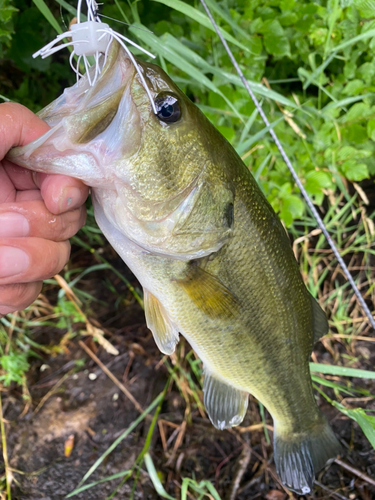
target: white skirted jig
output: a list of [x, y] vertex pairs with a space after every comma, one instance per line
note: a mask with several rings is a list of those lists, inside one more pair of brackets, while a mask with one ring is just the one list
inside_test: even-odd
[[[154, 114], [158, 114], [153, 98], [145, 81], [142, 68], [138, 65], [133, 55], [125, 43], [127, 43], [135, 47], [152, 58], [156, 58], [154, 55], [131, 40], [115, 31], [107, 24], [102, 22], [97, 12], [98, 4], [93, 0], [86, 0], [87, 10], [87, 21], [81, 22], [82, 0], [78, 0], [77, 11], [77, 22], [71, 25], [69, 30], [59, 35], [52, 41], [37, 52], [33, 54], [34, 59], [39, 56], [45, 58], [66, 47], [74, 47], [69, 60], [70, 65], [77, 76], [77, 81], [83, 76], [78, 69], [82, 58], [85, 67], [86, 75], [90, 86], [94, 86], [107, 60], [108, 52], [109, 47], [113, 39], [117, 40], [125, 51], [132, 62], [138, 74], [144, 88], [149, 98]], [[59, 42], [66, 38], [71, 38], [69, 42], [61, 44]], [[94, 64], [89, 63], [89, 56], [94, 56]], [[76, 65], [74, 65], [74, 56], [78, 56]]]

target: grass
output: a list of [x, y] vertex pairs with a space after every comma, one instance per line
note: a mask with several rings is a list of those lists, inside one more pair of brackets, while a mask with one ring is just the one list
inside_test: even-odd
[[[153, 34], [136, 28], [144, 26], [136, 3], [116, 3], [115, 17], [133, 22], [130, 33], [158, 56], [158, 61], [188, 93], [198, 97], [201, 108], [234, 145], [287, 225], [294, 242], [294, 251], [307, 287], [328, 313], [331, 331], [317, 346], [311, 365], [312, 377], [317, 394], [347, 417], [357, 422], [371, 444], [375, 448], [375, 420], [370, 411], [347, 402], [348, 397], [359, 398], [369, 406], [374, 398], [363, 383], [365, 379], [375, 379], [375, 372], [362, 369], [370, 366], [365, 355], [371, 332], [322, 235], [305, 209], [283, 167], [265, 128], [243, 92], [241, 83], [228, 66], [217, 40], [206, 32], [212, 28], [199, 7], [175, 0], [157, 0], [198, 23], [191, 40], [177, 28], [184, 25], [181, 16], [175, 26], [170, 20], [163, 29], [156, 24]], [[372, 88], [366, 87], [360, 95], [337, 94], [337, 82], [327, 82], [327, 68], [344, 58], [349, 65], [352, 48], [371, 39], [375, 34], [374, 28], [332, 46], [332, 36], [339, 28], [339, 2], [330, 2], [331, 10], [323, 43], [323, 53], [309, 57], [309, 67], [299, 68], [295, 75], [302, 84], [302, 92], [282, 94], [283, 84], [294, 85], [297, 78], [265, 79], [259, 84], [256, 74], [247, 75], [252, 88], [262, 100], [270, 121], [298, 166], [306, 187], [320, 207], [324, 220], [365, 298], [374, 303], [374, 225], [362, 192], [353, 190], [343, 177], [344, 172], [350, 172], [353, 155], [363, 159], [363, 165], [369, 165], [365, 145], [354, 151], [348, 150], [345, 128], [354, 136], [363, 118], [357, 113], [368, 114], [367, 128], [371, 136]], [[0, 331], [2, 350], [0, 359], [5, 377], [3, 384], [18, 383], [23, 389], [23, 395], [27, 399], [26, 376], [30, 361], [45, 357], [62, 355], [90, 329], [101, 346], [108, 349], [105, 339], [113, 335], [113, 329], [102, 324], [99, 312], [106, 307], [114, 317], [136, 305], [143, 306], [141, 290], [127, 274], [117, 268], [115, 255], [106, 244], [89, 211], [89, 223], [74, 239], [74, 263], [67, 266], [59, 278], [48, 280], [42, 294], [29, 309], [0, 319]], [[191, 429], [199, 419], [206, 419], [202, 402], [202, 369], [200, 361], [182, 340], [175, 355], [163, 361], [168, 377], [163, 390], [141, 414], [90, 467], [79, 484], [66, 498], [73, 497], [104, 482], [118, 482], [107, 498], [115, 498], [118, 490], [126, 481], [132, 484], [132, 499], [146, 474], [160, 497], [169, 499], [206, 498], [219, 499], [220, 481], [215, 488], [213, 476], [204, 478], [184, 477], [178, 473], [174, 476], [174, 492], [160, 468], [161, 464], [175, 457], [184, 442], [186, 429], [181, 424], [166, 419], [162, 410], [166, 395], [171, 393], [173, 386], [185, 403], [184, 420]], [[148, 428], [142, 448], [130, 468], [89, 483], [90, 478], [126, 438], [147, 422]], [[209, 2], [219, 18], [227, 40], [234, 42], [246, 68], [248, 47], [255, 52], [257, 41], [232, 10], [218, 3]], [[251, 399], [252, 430], [256, 445], [251, 448], [255, 457], [257, 446], [265, 455], [257, 457], [253, 467], [254, 477], [272, 478], [265, 456], [272, 423], [267, 413]], [[61, 339], [58, 344], [38, 343], [32, 338], [51, 329], [58, 331]], [[34, 4], [57, 31], [51, 7], [40, 0]], [[201, 38], [206, 38], [212, 54], [209, 58], [198, 46]], [[166, 438], [154, 454], [152, 443], [158, 433]], [[7, 448], [4, 422], [1, 415], [3, 454]], [[242, 447], [249, 446], [241, 439], [245, 432], [237, 429], [236, 438]], [[10, 499], [10, 481], [4, 476], [2, 483]], [[63, 8], [72, 13], [72, 7], [59, 0]], [[98, 286], [106, 288], [107, 294], [97, 293]], [[261, 64], [262, 54], [258, 53], [258, 63]]]

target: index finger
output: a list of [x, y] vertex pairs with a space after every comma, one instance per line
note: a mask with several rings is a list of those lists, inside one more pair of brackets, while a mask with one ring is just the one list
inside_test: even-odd
[[7, 102], [0, 104], [0, 159], [4, 158], [6, 154], [12, 147], [25, 145], [34, 140], [48, 131], [50, 127], [44, 121], [39, 118], [32, 112], [28, 109], [20, 104]]

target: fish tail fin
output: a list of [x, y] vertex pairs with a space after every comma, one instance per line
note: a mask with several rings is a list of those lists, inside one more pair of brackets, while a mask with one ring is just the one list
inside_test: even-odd
[[340, 453], [341, 447], [330, 426], [322, 414], [319, 421], [315, 426], [303, 432], [287, 432], [289, 433], [278, 432], [276, 424], [275, 426], [274, 441], [274, 458], [277, 472], [283, 484], [290, 489], [301, 495], [310, 493], [312, 489], [316, 473], [326, 464], [328, 460], [333, 458]]

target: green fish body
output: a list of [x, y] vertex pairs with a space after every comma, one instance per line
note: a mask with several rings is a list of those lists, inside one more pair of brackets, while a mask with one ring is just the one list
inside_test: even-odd
[[274, 443], [276, 468], [284, 485], [303, 495], [311, 491], [315, 473], [339, 452], [339, 444], [314, 398], [309, 370], [309, 358], [315, 341], [329, 331], [325, 315], [304, 285], [285, 230], [248, 170], [231, 146], [159, 67], [139, 62], [159, 112], [154, 116], [147, 95], [134, 68], [124, 52], [114, 42], [105, 69], [93, 89], [84, 78], [39, 114], [52, 126], [51, 131], [27, 146], [13, 150], [8, 157], [14, 162], [37, 171], [65, 174], [80, 178], [91, 187], [96, 219], [106, 237], [138, 278], [144, 289], [146, 321], [161, 352], [171, 354], [174, 350], [181, 332], [204, 362], [204, 403], [212, 423], [220, 430], [240, 424], [246, 412], [250, 392], [268, 409], [274, 420]]

